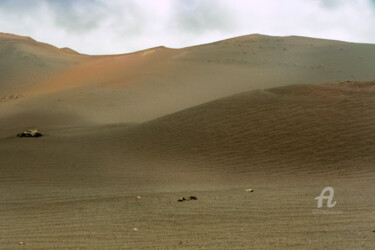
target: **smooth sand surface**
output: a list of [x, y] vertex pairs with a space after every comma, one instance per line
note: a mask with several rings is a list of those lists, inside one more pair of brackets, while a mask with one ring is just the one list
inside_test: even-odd
[[[30, 76], [3, 71], [0, 76], [2, 96], [7, 96], [0, 105], [0, 249], [374, 249], [375, 225], [375, 168], [375, 83], [367, 80], [374, 79], [375, 46], [297, 37], [282, 38], [252, 35], [200, 46], [176, 50], [161, 47], [119, 56], [87, 56], [37, 43], [27, 38], [0, 34], [0, 53], [4, 53], [4, 38], [9, 47], [18, 47], [20, 43], [35, 44], [46, 54], [44, 46], [55, 56], [45, 64], [55, 68], [51, 71], [33, 63], [29, 65], [38, 80], [26, 84], [16, 79]], [[325, 186], [334, 187], [336, 206], [317, 208], [317, 198]], [[19, 130], [37, 126], [45, 136], [38, 138], [17, 138]], [[177, 202], [178, 197], [198, 196], [198, 200]], [[42, 52], [28, 47], [35, 58], [39, 58]], [[28, 60], [14, 59], [17, 64]], [[251, 187], [255, 192], [244, 192]], [[43, 71], [52, 73], [45, 77]]]

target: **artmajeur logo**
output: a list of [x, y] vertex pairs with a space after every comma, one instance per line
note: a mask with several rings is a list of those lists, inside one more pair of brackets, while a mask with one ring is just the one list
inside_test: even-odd
[[319, 208], [322, 208], [323, 206], [323, 202], [326, 201], [326, 205], [328, 208], [332, 208], [336, 205], [336, 201], [333, 201], [334, 195], [334, 188], [329, 186], [327, 187], [325, 187], [321, 192], [319, 196], [315, 197], [315, 200], [317, 200], [317, 206], [319, 209], [318, 209], [313, 210], [313, 214], [340, 214], [344, 213], [341, 211], [337, 211], [325, 210]]
[[[321, 208], [323, 204], [323, 200], [327, 200], [327, 207], [330, 208], [334, 207], [336, 204], [336, 200], [333, 204], [332, 201], [334, 194], [334, 189], [331, 187], [325, 187], [322, 191], [320, 195], [314, 199], [318, 200], [317, 208]], [[329, 195], [325, 195], [328, 191], [329, 193]]]

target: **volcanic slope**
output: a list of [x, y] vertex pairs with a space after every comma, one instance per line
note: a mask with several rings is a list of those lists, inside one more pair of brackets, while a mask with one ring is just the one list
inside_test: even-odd
[[[24, 97], [1, 103], [0, 121], [7, 127], [21, 126], [48, 126], [89, 124], [109, 124], [147, 121], [191, 107], [227, 96], [256, 89], [263, 89], [301, 83], [310, 84], [351, 80], [366, 81], [375, 79], [375, 45], [351, 43], [301, 37], [277, 37], [258, 35], [249, 35], [203, 45], [179, 49], [159, 47], [128, 54], [100, 56], [86, 56], [55, 48], [26, 38], [20, 39], [4, 38], [0, 41], [2, 45], [2, 63], [8, 66], [1, 71], [1, 95], [17, 94]], [[61, 119], [70, 121], [64, 123]]]

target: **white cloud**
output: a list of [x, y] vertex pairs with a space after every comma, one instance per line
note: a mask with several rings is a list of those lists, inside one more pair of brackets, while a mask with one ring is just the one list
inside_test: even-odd
[[96, 54], [123, 53], [161, 45], [172, 47], [182, 47], [194, 45], [246, 34], [257, 33], [273, 35], [298, 35], [361, 42], [375, 43], [375, 7], [372, 0], [156, 0], [63, 0], [59, 1], [45, 0], [0, 0], [0, 31], [30, 36], [37, 40], [49, 43], [59, 47], [70, 47], [83, 53]]

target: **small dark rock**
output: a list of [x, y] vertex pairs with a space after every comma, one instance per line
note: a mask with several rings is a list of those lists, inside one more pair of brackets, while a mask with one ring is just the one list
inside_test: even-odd
[[193, 200], [195, 200], [199, 199], [195, 196], [189, 196], [189, 198], [181, 197], [176, 201], [180, 202]]

